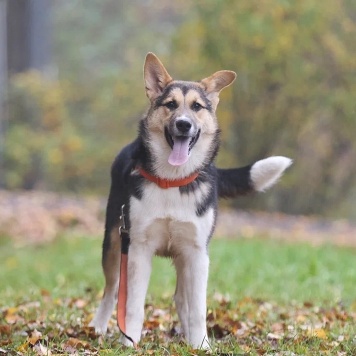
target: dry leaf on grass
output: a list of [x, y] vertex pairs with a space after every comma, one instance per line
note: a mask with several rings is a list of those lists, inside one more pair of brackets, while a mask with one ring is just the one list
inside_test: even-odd
[[52, 352], [45, 346], [40, 343], [36, 343], [38, 344], [34, 345], [33, 349], [36, 353], [37, 355], [42, 356], [52, 356]]

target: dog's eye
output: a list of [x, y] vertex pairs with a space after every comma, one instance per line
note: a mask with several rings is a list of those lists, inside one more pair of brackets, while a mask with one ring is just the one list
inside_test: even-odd
[[165, 105], [168, 109], [173, 110], [177, 108], [178, 106], [176, 102], [177, 101], [171, 100], [173, 101], [170, 101], [164, 104], [164, 107]]
[[201, 110], [202, 108], [203, 110], [203, 106], [197, 102], [194, 102], [192, 105], [192, 110], [197, 111]]

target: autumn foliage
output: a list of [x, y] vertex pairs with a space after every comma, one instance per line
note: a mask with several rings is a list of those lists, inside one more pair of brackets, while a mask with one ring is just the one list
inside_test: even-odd
[[[342, 305], [326, 308], [315, 306], [311, 302], [290, 306], [283, 306], [249, 298], [233, 303], [217, 294], [214, 308], [209, 308], [207, 317], [208, 333], [214, 343], [212, 352], [194, 350], [185, 344], [175, 316], [175, 311], [168, 301], [159, 306], [146, 305], [146, 319], [143, 326], [143, 338], [137, 351], [126, 349], [117, 342], [118, 331], [113, 319], [111, 320], [108, 334], [105, 338], [95, 334], [94, 328], [87, 326], [92, 317], [93, 301], [90, 293], [90, 298], [53, 298], [48, 290], [42, 290], [40, 300], [20, 304], [15, 307], [3, 308], [3, 323], [0, 323], [0, 354], [4, 353], [12, 355], [76, 355], [80, 354], [87, 355], [119, 354], [136, 355], [159, 355], [163, 353], [169, 355], [200, 355], [221, 354], [234, 351], [245, 354], [262, 355], [270, 354], [283, 355], [287, 352], [292, 355], [308, 352], [313, 354], [321, 351], [342, 356], [351, 355], [356, 350], [353, 344], [353, 329], [351, 325], [356, 322], [356, 313], [345, 309]], [[68, 311], [61, 316], [60, 309], [64, 308]]]
[[356, 47], [355, 2], [343, 0], [257, 1], [186, 1], [158, 6], [148, 6], [144, 2], [134, 1], [124, 5], [107, 0], [100, 3], [88, 2], [85, 7], [69, 2], [58, 2], [54, 7], [54, 52], [60, 75], [54, 80], [34, 72], [12, 76], [9, 97], [9, 120], [5, 145], [5, 183], [7, 188], [43, 188], [52, 190], [103, 193], [107, 191], [110, 164], [117, 151], [135, 137], [137, 123], [147, 104], [142, 79], [142, 62], [147, 51], [156, 51], [175, 78], [198, 80], [219, 69], [230, 69], [238, 72], [238, 79], [232, 88], [223, 93], [218, 114], [224, 142], [217, 162], [222, 166], [244, 165], [269, 155], [282, 154], [293, 158], [295, 163], [277, 190], [269, 198], [238, 201], [239, 206], [265, 208], [292, 213], [319, 213], [355, 216], [353, 201], [356, 172], [356, 115], [355, 93], [356, 89]]

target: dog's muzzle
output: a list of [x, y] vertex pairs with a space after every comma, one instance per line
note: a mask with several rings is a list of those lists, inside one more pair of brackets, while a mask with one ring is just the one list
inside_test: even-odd
[[183, 116], [184, 117], [179, 117], [172, 121], [169, 126], [165, 128], [165, 136], [168, 143], [172, 150], [168, 161], [171, 165], [175, 166], [179, 166], [187, 162], [191, 151], [194, 146], [199, 139], [200, 131], [197, 127], [195, 123], [190, 118]]

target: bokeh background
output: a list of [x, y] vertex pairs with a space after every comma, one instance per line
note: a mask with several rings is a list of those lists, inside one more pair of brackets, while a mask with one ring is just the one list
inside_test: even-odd
[[234, 207], [351, 219], [356, 217], [356, 4], [354, 0], [319, 0], [198, 1], [100, 0], [30, 0], [0, 0], [0, 182], [2, 190], [40, 190], [96, 196], [105, 196], [108, 190], [110, 165], [117, 152], [135, 137], [138, 123], [148, 105], [144, 90], [142, 74], [143, 61], [148, 50], [157, 53], [174, 79], [199, 80], [220, 69], [229, 69], [238, 72], [238, 78], [232, 87], [223, 92], [218, 112], [223, 144], [217, 162], [220, 167], [241, 166], [271, 155], [283, 155], [293, 158], [294, 164], [273, 193], [236, 200], [230, 204]]

